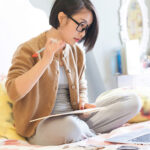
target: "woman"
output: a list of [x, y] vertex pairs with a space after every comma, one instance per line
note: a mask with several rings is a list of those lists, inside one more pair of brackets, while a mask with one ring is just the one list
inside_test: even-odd
[[[20, 45], [15, 53], [13, 57], [12, 64], [8, 74], [8, 78], [6, 84], [7, 91], [10, 98], [14, 101], [13, 112], [17, 133], [27, 138], [31, 144], [48, 145], [57, 145], [81, 140], [93, 136], [98, 133], [107, 132], [122, 125], [134, 116], [139, 111], [141, 106], [140, 101], [136, 95], [132, 93], [126, 92], [122, 95], [122, 91], [116, 95], [112, 94], [97, 102], [96, 105], [87, 103], [87, 88], [86, 81], [84, 76], [85, 72], [85, 61], [83, 51], [74, 43], [83, 42], [87, 50], [88, 51], [92, 49], [96, 41], [98, 33], [98, 22], [94, 7], [90, 1], [91, 0], [56, 0], [51, 11], [49, 22], [52, 27], [51, 29], [32, 39]], [[94, 107], [102, 107], [102, 110], [87, 117], [71, 116], [60, 117], [45, 119], [41, 121], [31, 122], [29, 121], [48, 115], [80, 109], [94, 108]], [[45, 50], [38, 54], [38, 57], [31, 57], [34, 53], [43, 48]]]

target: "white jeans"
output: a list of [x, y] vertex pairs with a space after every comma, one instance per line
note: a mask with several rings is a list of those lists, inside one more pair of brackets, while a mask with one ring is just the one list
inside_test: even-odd
[[135, 116], [140, 110], [142, 105], [140, 99], [135, 93], [123, 90], [124, 89], [118, 89], [121, 91], [117, 92], [115, 90], [111, 90], [113, 91], [109, 93], [104, 93], [95, 103], [97, 107], [102, 107], [102, 110], [89, 116], [88, 118], [82, 119], [77, 116], [69, 116], [52, 118], [46, 119], [41, 121], [37, 127], [36, 132], [32, 137], [28, 138], [29, 143], [39, 145], [58, 145], [72, 142], [76, 142], [95, 135], [96, 134], [101, 133], [108, 132], [122, 125]]

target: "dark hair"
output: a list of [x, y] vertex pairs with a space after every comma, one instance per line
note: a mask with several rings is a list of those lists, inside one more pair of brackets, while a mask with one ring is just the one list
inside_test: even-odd
[[89, 28], [87, 33], [86, 34], [80, 42], [84, 42], [84, 47], [85, 45], [86, 49], [87, 52], [93, 48], [95, 44], [98, 34], [99, 28], [98, 21], [94, 6], [93, 5], [90, 1], [91, 0], [56, 0], [52, 8], [51, 13], [49, 19], [49, 24], [53, 26], [53, 27], [57, 29], [59, 26], [58, 16], [59, 12], [64, 12], [66, 14], [71, 16], [77, 13], [82, 9], [85, 8], [91, 11], [93, 15], [93, 22]]

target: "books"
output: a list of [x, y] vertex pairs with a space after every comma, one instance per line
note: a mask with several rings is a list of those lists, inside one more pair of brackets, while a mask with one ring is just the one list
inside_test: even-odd
[[75, 115], [86, 114], [90, 114], [94, 112], [97, 112], [103, 109], [102, 107], [96, 107], [98, 108], [93, 108], [81, 110], [77, 110], [63, 113], [51, 115], [46, 116], [29, 121], [32, 122], [38, 121], [44, 119], [55, 117], [63, 116], [70, 115]]

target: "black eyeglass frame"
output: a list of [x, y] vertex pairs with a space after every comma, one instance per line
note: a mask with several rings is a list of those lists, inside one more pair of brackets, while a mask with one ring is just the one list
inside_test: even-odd
[[86, 22], [80, 22], [80, 23], [74, 19], [69, 15], [67, 15], [68, 17], [69, 18], [78, 25], [76, 29], [78, 32], [83, 32], [84, 30], [87, 34], [87, 32], [89, 28], [88, 24], [86, 27], [87, 28], [82, 28], [81, 26], [82, 30], [79, 30], [79, 26], [84, 23]]

